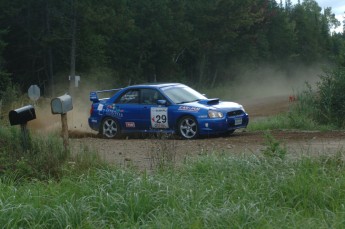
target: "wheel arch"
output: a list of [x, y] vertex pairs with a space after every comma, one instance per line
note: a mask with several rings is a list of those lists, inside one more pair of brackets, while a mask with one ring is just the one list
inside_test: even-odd
[[101, 118], [103, 119], [101, 119], [99, 127], [99, 131], [102, 131], [102, 126], [105, 119], [110, 118], [115, 120], [119, 124], [121, 129], [122, 129], [121, 123], [118, 118], [111, 116], [107, 115], [103, 117]]
[[187, 117], [189, 116], [194, 118], [198, 126], [199, 124], [197, 117], [195, 115], [188, 113], [182, 113], [184, 114], [180, 114], [176, 119], [175, 126], [174, 125], [175, 131], [178, 131], [178, 125], [182, 118]]
[[[188, 139], [195, 139], [199, 137], [200, 135], [200, 129], [198, 120], [196, 116], [191, 114], [183, 114], [185, 115], [181, 115], [177, 120], [176, 124], [176, 128], [175, 132], [183, 138]], [[196, 125], [196, 131], [194, 136], [190, 138], [186, 137], [185, 136], [181, 131], [180, 128], [180, 123], [181, 123], [183, 119], [187, 119], [188, 118], [192, 118], [194, 121]]]

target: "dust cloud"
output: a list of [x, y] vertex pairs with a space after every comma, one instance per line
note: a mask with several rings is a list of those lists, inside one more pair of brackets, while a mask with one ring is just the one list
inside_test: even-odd
[[323, 64], [316, 64], [308, 67], [299, 65], [292, 66], [287, 70], [283, 71], [278, 67], [265, 64], [267, 65], [256, 66], [255, 68], [247, 66], [236, 71], [236, 77], [232, 77], [228, 82], [224, 82], [222, 86], [207, 92], [208, 97], [216, 97], [226, 101], [232, 101], [237, 102], [244, 106], [245, 109], [251, 118], [258, 117], [266, 117], [288, 111], [291, 105], [290, 101], [290, 95], [297, 99], [297, 95], [306, 89], [306, 82], [314, 88], [319, 81], [325, 67]]
[[[98, 75], [94, 80], [89, 80], [85, 79], [79, 83], [78, 87], [74, 88], [73, 93], [69, 94], [72, 96], [73, 109], [67, 113], [67, 119], [69, 132], [75, 135], [86, 135], [90, 133], [94, 134], [98, 133], [90, 129], [88, 125], [88, 119], [91, 106], [92, 103], [89, 99], [89, 95], [90, 91], [100, 90], [107, 89], [111, 89], [113, 86], [110, 79], [105, 77], [104, 81], [100, 79]], [[60, 114], [52, 114], [51, 109], [51, 98], [40, 98], [35, 105], [36, 119], [29, 122], [28, 125], [29, 128], [37, 133], [59, 133], [62, 127], [61, 116]], [[55, 85], [56, 89], [56, 97], [61, 96], [67, 93], [68, 95], [69, 81]], [[108, 88], [105, 86], [108, 85]]]
[[224, 97], [243, 100], [248, 99], [257, 99], [269, 97], [295, 95], [305, 89], [305, 83], [307, 82], [314, 87], [323, 71], [323, 65], [320, 64], [307, 67], [293, 66], [287, 71], [283, 71], [275, 67], [266, 65], [258, 67], [254, 69], [246, 68], [242, 69], [235, 79], [235, 80], [225, 83], [229, 88], [228, 92]]
[[[323, 65], [320, 64], [308, 67], [291, 67], [288, 72], [279, 70], [277, 67], [266, 65], [255, 69], [247, 67], [237, 71], [237, 75], [234, 80], [224, 83], [222, 87], [218, 87], [217, 90], [213, 90], [214, 95], [224, 100], [240, 102], [243, 106], [252, 108], [257, 107], [257, 110], [262, 110], [262, 101], [266, 101], [266, 107], [275, 106], [281, 101], [287, 102], [289, 95], [294, 95], [301, 91], [305, 88], [305, 81], [312, 85], [319, 81], [319, 77], [322, 73]], [[80, 82], [80, 87], [75, 89], [75, 94], [72, 98], [73, 106], [73, 110], [67, 113], [69, 131], [83, 134], [91, 133], [95, 134], [96, 132], [91, 130], [88, 125], [88, 119], [91, 106], [91, 102], [89, 96], [90, 91], [109, 89], [117, 87], [113, 81], [109, 78], [103, 79], [97, 76], [95, 81], [85, 80]], [[37, 132], [47, 133], [48, 132], [57, 132], [61, 131], [61, 115], [52, 115], [50, 105], [51, 99], [41, 97], [35, 107], [37, 119], [29, 122], [28, 126]], [[58, 96], [65, 94], [62, 89]], [[248, 109], [250, 110], [255, 111], [255, 109]]]
[[[36, 132], [45, 134], [54, 132], [58, 133], [62, 129], [61, 114], [52, 114], [51, 109], [51, 99], [41, 99], [44, 101], [41, 101], [35, 105], [36, 119], [28, 122], [28, 127]], [[85, 97], [80, 95], [72, 97], [73, 109], [67, 113], [67, 118], [69, 131], [75, 131], [90, 132], [93, 131], [89, 128], [88, 123], [89, 112], [91, 107], [91, 101], [87, 100], [89, 99], [88, 93]]]

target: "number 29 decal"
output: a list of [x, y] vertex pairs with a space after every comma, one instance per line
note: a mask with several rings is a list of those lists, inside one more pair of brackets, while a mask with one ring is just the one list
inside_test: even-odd
[[168, 121], [168, 108], [166, 107], [163, 108], [159, 107], [151, 107], [151, 122], [152, 128], [169, 128]]

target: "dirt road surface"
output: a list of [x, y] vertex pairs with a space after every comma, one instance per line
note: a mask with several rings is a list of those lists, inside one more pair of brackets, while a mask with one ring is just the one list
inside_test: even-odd
[[[178, 165], [188, 158], [208, 154], [221, 154], [238, 155], [247, 154], [260, 155], [267, 146], [267, 141], [265, 138], [265, 132], [249, 132], [241, 131], [227, 137], [215, 137], [193, 140], [165, 139], [154, 139], [149, 137], [143, 138], [111, 139], [112, 140], [98, 138], [94, 136], [83, 136], [78, 132], [71, 132], [71, 142], [74, 148], [87, 146], [89, 149], [98, 151], [101, 158], [107, 162], [121, 166], [133, 166], [142, 169], [151, 169], [167, 162], [171, 162], [176, 165]], [[328, 132], [279, 131], [273, 131], [270, 134], [281, 143], [281, 147], [287, 148], [288, 156], [292, 157], [325, 155], [334, 154], [343, 149], [345, 145], [345, 132], [340, 131]]]
[[[198, 157], [198, 155], [213, 154], [219, 154], [238, 155], [247, 154], [260, 155], [267, 146], [267, 142], [264, 131], [253, 132], [249, 132], [245, 130], [238, 130], [233, 135], [227, 136], [219, 136], [193, 140], [181, 140], [175, 137], [165, 139], [149, 136], [128, 136], [121, 139], [103, 139], [97, 136], [97, 133], [90, 130], [84, 124], [83, 128], [71, 127], [69, 133], [72, 149], [76, 149], [87, 146], [91, 150], [97, 151], [102, 159], [109, 163], [124, 167], [132, 166], [141, 170], [150, 170], [160, 165], [167, 163], [172, 163], [177, 166], [188, 158]], [[345, 131], [330, 131], [326, 132], [314, 131], [297, 131], [277, 130], [269, 133], [280, 142], [280, 146], [286, 148], [289, 157], [312, 156], [334, 154], [344, 149], [345, 144]], [[288, 96], [279, 96], [247, 101], [240, 101], [244, 106], [252, 121], [262, 117], [265, 117], [288, 111], [291, 104], [288, 100]]]

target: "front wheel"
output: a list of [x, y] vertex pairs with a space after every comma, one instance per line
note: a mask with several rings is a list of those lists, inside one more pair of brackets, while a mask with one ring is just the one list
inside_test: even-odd
[[221, 136], [226, 137], [230, 136], [231, 135], [236, 131], [234, 130], [230, 130], [222, 134], [221, 135]]
[[120, 136], [120, 127], [118, 121], [112, 118], [108, 117], [104, 119], [101, 126], [100, 133], [106, 138], [116, 138]]
[[194, 139], [198, 137], [199, 133], [198, 125], [194, 117], [190, 116], [185, 116], [180, 119], [178, 123], [178, 131], [180, 136], [185, 139]]
[[236, 131], [234, 130], [229, 130], [227, 133], [227, 135], [231, 135]]

